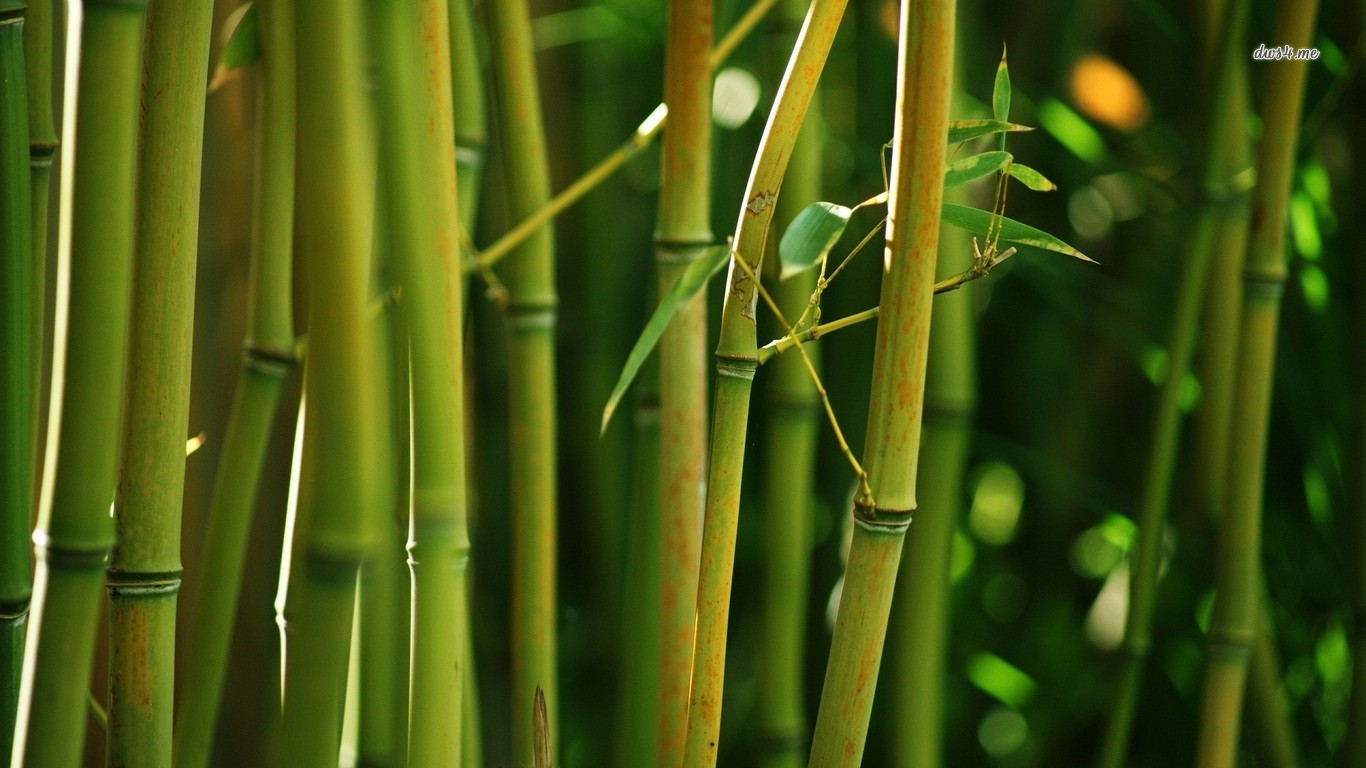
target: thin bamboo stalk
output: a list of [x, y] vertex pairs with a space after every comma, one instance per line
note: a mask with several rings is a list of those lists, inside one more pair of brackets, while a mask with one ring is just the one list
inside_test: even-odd
[[0, 372], [0, 454], [8, 458], [0, 463], [0, 761], [10, 758], [19, 694], [25, 631], [32, 590], [29, 538], [33, 491], [36, 419], [33, 370], [38, 326], [34, 324], [31, 198], [29, 161], [30, 125], [25, 78], [18, 76], [25, 67], [23, 40], [26, 6], [24, 0], [0, 1], [0, 201], [0, 270], [0, 346], [7, 350]]
[[698, 614], [684, 762], [687, 768], [710, 768], [717, 760], [731, 587], [750, 394], [758, 359], [755, 314], [758, 291], [750, 264], [761, 264], [764, 244], [790, 156], [845, 9], [845, 0], [817, 0], [811, 6], [776, 97], [753, 166], [738, 219], [722, 314], [713, 405], [713, 424], [697, 603]]
[[[1236, 762], [1239, 724], [1250, 649], [1257, 631], [1260, 576], [1261, 495], [1263, 491], [1267, 427], [1271, 399], [1279, 302], [1286, 271], [1283, 239], [1287, 205], [1298, 137], [1298, 124], [1307, 63], [1291, 61], [1269, 69], [1264, 101], [1263, 134], [1257, 160], [1257, 186], [1254, 193], [1248, 249], [1244, 271], [1244, 294], [1238, 351], [1238, 373], [1230, 437], [1227, 500], [1220, 541], [1217, 595], [1210, 624], [1208, 657], [1197, 763], [1202, 768], [1232, 766]], [[1294, 47], [1308, 47], [1318, 6], [1315, 0], [1300, 0], [1278, 4], [1275, 38]]]
[[[661, 541], [650, 548], [662, 552], [661, 641], [657, 656], [660, 672], [656, 766], [678, 764], [687, 730], [687, 714], [695, 620], [700, 517], [705, 499], [706, 449], [706, 335], [705, 296], [700, 294], [679, 310], [659, 342], [660, 449], [659, 462]], [[713, 4], [710, 0], [670, 0], [665, 63], [665, 102], [673, 118], [663, 139], [661, 187], [655, 240], [659, 289], [662, 296], [711, 244], [711, 78], [707, 61], [712, 40]]]
[[661, 602], [658, 598], [662, 591], [662, 558], [656, 554], [663, 535], [660, 507], [659, 453], [661, 448], [657, 358], [651, 355], [644, 365], [635, 388], [633, 451], [635, 473], [631, 513], [627, 521], [623, 606], [622, 641], [622, 690], [618, 700], [615, 763], [619, 768], [636, 768], [659, 765], [658, 744], [661, 669], [658, 654], [662, 641]]
[[[508, 328], [510, 332], [508, 384], [512, 491], [511, 510], [513, 532], [512, 705], [513, 759], [526, 764], [533, 756], [531, 706], [538, 686], [544, 691], [553, 756], [559, 734], [556, 660], [556, 554], [557, 496], [555, 327], [557, 302], [553, 231], [544, 225], [513, 253], [506, 270]], [[526, 0], [506, 0], [487, 7], [492, 46], [501, 142], [510, 214], [521, 220], [546, 207], [550, 197], [549, 171]]]
[[409, 551], [413, 596], [408, 761], [413, 767], [446, 765], [461, 749], [462, 693], [466, 646], [467, 594], [465, 571], [469, 550], [465, 513], [462, 317], [462, 274], [458, 250], [458, 215], [452, 95], [448, 5], [445, 0], [393, 1], [378, 5], [377, 28], [380, 36], [386, 188], [392, 250], [403, 290], [400, 307], [408, 333], [412, 443], [412, 499]]
[[261, 40], [258, 79], [257, 158], [254, 223], [249, 270], [249, 331], [208, 512], [205, 550], [201, 560], [205, 572], [217, 575], [193, 597], [183, 672], [188, 677], [177, 706], [174, 753], [175, 764], [187, 768], [207, 766], [226, 673], [232, 622], [242, 582], [245, 554], [264, 458], [284, 382], [294, 364], [291, 296], [294, 213], [295, 98], [293, 5], [289, 0], [259, 0]]
[[[953, 539], [964, 498], [964, 473], [969, 457], [976, 400], [975, 332], [971, 296], [958, 295], [937, 298], [933, 305], [928, 354], [918, 496], [921, 507], [933, 513], [921, 516], [902, 554], [889, 628], [891, 635], [888, 659], [891, 685], [892, 720], [897, 724], [891, 734], [896, 764], [908, 768], [930, 768], [943, 764], [944, 682], [950, 614], [950, 571]], [[961, 248], [940, 248], [940, 274], [954, 274], [966, 268], [971, 255]]]
[[[469, 0], [452, 0], [449, 6], [449, 25], [453, 103], [459, 105], [454, 120], [457, 197], [464, 236], [461, 241], [471, 249], [484, 169], [487, 139], [487, 112], [483, 76]], [[465, 640], [466, 644], [465, 661], [469, 673], [462, 676], [464, 692], [462, 735], [462, 763], [467, 766], [483, 765], [482, 732], [472, 629], [472, 609], [467, 605]], [[469, 446], [473, 444], [473, 436], [468, 419], [466, 424], [467, 464], [471, 462]], [[472, 397], [473, 383], [467, 381], [466, 401]], [[471, 601], [474, 593], [472, 578], [467, 577]], [[474, 258], [474, 253], [462, 250], [462, 259]]]
[[[49, 247], [49, 213], [51, 169], [58, 143], [52, 107], [54, 0], [29, 0], [23, 28], [23, 41], [28, 108], [30, 161], [32, 276], [31, 302], [33, 317], [33, 416], [36, 426], [45, 401], [42, 385], [47, 360], [45, 337], [48, 286], [47, 261]], [[38, 454], [38, 426], [34, 427], [36, 475], [41, 474], [42, 456]]]
[[926, 368], [953, 67], [954, 5], [950, 0], [925, 0], [902, 4], [899, 46], [899, 69], [884, 273], [864, 462], [872, 495], [855, 502], [855, 527], [814, 736], [810, 766], [858, 766], [861, 761], [903, 541], [914, 510]]
[[[819, 394], [802, 360], [794, 354], [772, 360], [764, 405], [769, 426], [764, 441], [768, 458], [764, 473], [763, 510], [765, 525], [761, 615], [763, 653], [758, 668], [758, 710], [761, 765], [771, 768], [797, 768], [803, 764], [808, 744], [808, 720], [806, 712], [805, 673], [815, 461], [821, 414]], [[777, 216], [788, 222], [803, 206], [820, 197], [822, 181], [820, 94], [816, 92], [792, 153]], [[816, 287], [816, 272], [810, 270], [778, 283], [771, 293], [788, 317], [800, 316]], [[799, 0], [791, 0], [780, 5], [771, 25], [775, 47], [791, 50], [808, 4]], [[819, 371], [819, 351], [813, 347], [805, 351]]]
[[1224, 245], [1215, 239], [1231, 220], [1236, 225], [1245, 221], [1249, 198], [1247, 188], [1238, 186], [1249, 162], [1246, 138], [1247, 82], [1244, 43], [1247, 20], [1247, 3], [1232, 2], [1224, 9], [1227, 16], [1217, 25], [1218, 33], [1210, 40], [1212, 69], [1208, 78], [1210, 92], [1207, 114], [1206, 163], [1201, 182], [1207, 199], [1194, 220], [1169, 331], [1167, 369], [1158, 394], [1138, 519], [1139, 537], [1131, 565], [1119, 687], [1101, 745], [1099, 766], [1117, 768], [1125, 762], [1148, 654], [1150, 650], [1163, 536], [1178, 452], [1181, 389], [1189, 371], [1214, 253]]
[[108, 755], [110, 765], [171, 766], [176, 612], [180, 580], [180, 527], [188, 418], [204, 111], [204, 77], [208, 64], [212, 1], [151, 0], [148, 6], [140, 140], [133, 289], [138, 298], [131, 319], [121, 474], [115, 500], [115, 541], [106, 578], [109, 600], [110, 669]]
[[114, 538], [109, 509], [115, 486], [130, 294], [137, 113], [145, 5], [134, 2], [85, 2], [69, 14], [64, 142], [77, 148], [63, 170], [59, 238], [53, 392], [43, 489], [35, 538], [38, 554], [32, 621], [28, 633], [13, 761], [14, 766], [76, 766], [82, 753], [85, 716], [105, 557]]
[[302, 525], [289, 594], [289, 651], [285, 670], [283, 714], [272, 750], [273, 765], [294, 767], [336, 765], [358, 570], [380, 541], [388, 490], [381, 454], [387, 435], [385, 408], [379, 399], [380, 379], [369, 293], [375, 186], [364, 74], [363, 9], [357, 0], [299, 2], [297, 16], [310, 22], [296, 26], [297, 78], [297, 222], [299, 251], [307, 270], [309, 314], [305, 386], [304, 448], [299, 480], [298, 504]]

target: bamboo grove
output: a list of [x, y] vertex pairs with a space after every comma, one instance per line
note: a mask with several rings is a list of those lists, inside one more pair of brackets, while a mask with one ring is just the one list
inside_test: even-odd
[[1354, 0], [998, 4], [961, 0], [0, 0], [0, 764], [13, 768], [275, 766], [602, 768], [1050, 766], [1362, 766], [1366, 761], [1366, 255], [1353, 223], [1366, 219], [1366, 3]]

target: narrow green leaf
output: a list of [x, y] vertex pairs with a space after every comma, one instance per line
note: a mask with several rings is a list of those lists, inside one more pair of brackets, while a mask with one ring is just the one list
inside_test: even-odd
[[1009, 174], [1033, 191], [1052, 191], [1057, 189], [1056, 185], [1036, 170], [1021, 164], [1015, 163], [1010, 166]]
[[679, 278], [662, 298], [630, 352], [619, 378], [604, 409], [600, 430], [604, 432], [621, 399], [657, 343], [674, 315], [701, 290], [726, 262], [731, 251], [729, 245], [719, 245], [706, 250], [686, 268]]
[[237, 8], [226, 20], [223, 27], [226, 40], [209, 86], [209, 93], [213, 92], [240, 74], [242, 70], [255, 62], [259, 56], [259, 16], [255, 3], [249, 1]]
[[949, 126], [948, 143], [955, 144], [996, 133], [1034, 130], [1031, 127], [993, 119], [976, 119], [970, 120], [952, 121]]
[[[1008, 121], [1011, 98], [1011, 87], [1007, 65], [1006, 47], [1003, 43], [1003, 54], [996, 73], [992, 95], [993, 117], [999, 121]], [[1003, 132], [998, 138], [998, 150], [1004, 151], [1006, 138]]]
[[[1030, 246], [1070, 256], [1093, 263], [1094, 261], [1075, 248], [1056, 237], [1035, 228], [1006, 217], [997, 217], [999, 221], [1000, 240], [1011, 243]], [[942, 220], [951, 225], [985, 237], [992, 226], [993, 213], [966, 206], [944, 203], [942, 210]]]
[[803, 209], [793, 220], [782, 237], [779, 248], [782, 280], [816, 265], [834, 246], [844, 231], [852, 214], [852, 209], [836, 204], [825, 202], [816, 202]]
[[1012, 160], [1010, 153], [1002, 151], [989, 151], [950, 162], [946, 169], [944, 185], [946, 189], [958, 186], [993, 172], [1002, 171]]

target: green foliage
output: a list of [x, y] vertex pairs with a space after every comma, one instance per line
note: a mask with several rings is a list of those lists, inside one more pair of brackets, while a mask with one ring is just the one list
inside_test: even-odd
[[243, 70], [256, 62], [260, 55], [260, 41], [259, 12], [255, 3], [249, 0], [234, 11], [225, 22], [223, 28], [224, 36], [226, 40], [209, 86], [209, 92], [212, 93], [241, 74]]
[[603, 411], [601, 422], [601, 431], [605, 431], [622, 397], [657, 344], [664, 331], [675, 314], [705, 287], [708, 281], [718, 273], [730, 254], [730, 246], [718, 245], [707, 249], [693, 261], [661, 299], [631, 351]]

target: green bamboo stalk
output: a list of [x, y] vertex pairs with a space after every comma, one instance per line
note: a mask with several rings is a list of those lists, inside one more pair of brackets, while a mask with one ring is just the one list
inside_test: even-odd
[[1212, 68], [1208, 80], [1210, 95], [1206, 116], [1207, 132], [1202, 188], [1206, 199], [1194, 221], [1169, 332], [1166, 373], [1159, 390], [1138, 518], [1139, 538], [1131, 563], [1128, 606], [1122, 647], [1123, 657], [1118, 690], [1102, 741], [1099, 766], [1118, 768], [1125, 763], [1144, 670], [1151, 646], [1163, 533], [1176, 465], [1180, 427], [1180, 395], [1195, 345], [1214, 253], [1224, 245], [1215, 239], [1229, 222], [1244, 223], [1248, 204], [1248, 188], [1239, 185], [1249, 162], [1246, 135], [1247, 83], [1245, 42], [1248, 4], [1234, 1], [1224, 8], [1225, 17], [1216, 25], [1217, 33], [1210, 41]]
[[764, 243], [790, 156], [845, 8], [846, 0], [817, 0], [812, 4], [787, 68], [758, 149], [737, 224], [722, 313], [713, 406], [713, 424], [697, 603], [698, 615], [684, 763], [685, 768], [711, 768], [717, 760], [731, 586], [750, 395], [758, 358], [755, 318], [757, 285], [750, 275], [755, 269], [735, 263], [741, 259], [756, 267], [761, 263]]
[[[761, 615], [763, 653], [758, 668], [758, 710], [761, 765], [771, 768], [797, 768], [803, 764], [808, 744], [808, 719], [806, 714], [805, 671], [815, 459], [821, 421], [819, 395], [801, 358], [786, 354], [769, 363], [769, 383], [765, 397], [767, 462], [764, 473], [763, 509], [765, 528]], [[820, 99], [816, 92], [793, 150], [777, 215], [781, 222], [788, 222], [805, 205], [821, 196], [822, 178]], [[771, 293], [788, 317], [800, 316], [816, 287], [817, 273], [809, 270], [778, 283]], [[799, 0], [782, 3], [771, 24], [775, 46], [789, 51], [792, 47], [808, 4]], [[819, 371], [819, 350], [809, 346], [805, 351]], [[776, 257], [767, 275], [777, 275]], [[770, 256], [777, 243], [770, 240]]]
[[[379, 553], [362, 566], [357, 607], [359, 634], [359, 696], [356, 732], [356, 763], [359, 768], [399, 767], [407, 764], [409, 678], [411, 641], [411, 593], [406, 551], [411, 509], [411, 468], [410, 371], [406, 315], [390, 305], [379, 317], [385, 330], [380, 334], [381, 358], [388, 362], [382, 384], [393, 427], [389, 464], [395, 476], [389, 507], [391, 511]], [[382, 247], [377, 249], [376, 268], [377, 280], [387, 291], [400, 289], [393, 277], [393, 257]], [[376, 237], [381, 243], [387, 239], [386, 221], [381, 207]]]
[[[538, 685], [545, 693], [553, 756], [559, 734], [556, 660], [556, 533], [557, 501], [555, 324], [557, 303], [553, 233], [548, 225], [538, 229], [514, 254], [507, 267], [509, 347], [509, 401], [513, 544], [512, 692], [511, 699], [515, 761], [528, 763], [533, 756], [531, 706]], [[545, 207], [550, 198], [549, 171], [526, 0], [505, 0], [486, 8], [492, 41], [494, 73], [509, 211], [514, 218], [522, 219]]]
[[140, 141], [133, 290], [138, 297], [131, 319], [121, 474], [115, 500], [115, 541], [106, 578], [109, 600], [110, 673], [108, 759], [111, 766], [171, 766], [176, 612], [180, 580], [180, 528], [187, 436], [204, 114], [204, 74], [207, 70], [212, 12], [212, 1], [151, 0], [148, 6]]
[[[934, 302], [929, 340], [920, 467], [919, 505], [934, 512], [920, 518], [903, 551], [889, 626], [888, 666], [891, 673], [892, 743], [897, 766], [908, 768], [930, 768], [943, 764], [944, 685], [950, 610], [950, 572], [953, 538], [963, 505], [965, 469], [969, 458], [976, 401], [976, 377], [973, 302], [967, 294], [937, 298]], [[939, 272], [950, 276], [968, 268], [971, 255], [961, 248], [940, 246]]]
[[658, 754], [661, 671], [658, 654], [662, 633], [661, 609], [662, 573], [661, 558], [655, 554], [663, 535], [660, 510], [659, 452], [661, 448], [657, 363], [652, 356], [646, 363], [635, 391], [634, 434], [635, 482], [631, 515], [627, 522], [627, 543], [624, 583], [625, 587], [622, 650], [623, 662], [622, 691], [618, 700], [616, 765], [620, 768], [637, 768], [659, 764]]
[[294, 364], [291, 297], [294, 188], [294, 36], [292, 4], [287, 0], [258, 0], [261, 34], [258, 79], [257, 156], [254, 224], [249, 269], [249, 329], [208, 513], [202, 568], [216, 577], [206, 581], [192, 601], [183, 673], [187, 676], [177, 707], [173, 763], [184, 768], [207, 767], [227, 669], [231, 628], [242, 581], [245, 553], [267, 444], [285, 380]]
[[364, 73], [363, 10], [358, 0], [312, 1], [297, 4], [297, 17], [310, 23], [297, 25], [297, 243], [307, 271], [309, 295], [309, 332], [305, 379], [304, 446], [298, 491], [299, 527], [289, 593], [289, 649], [285, 672], [283, 713], [272, 751], [273, 765], [294, 767], [336, 765], [358, 570], [380, 541], [388, 490], [381, 455], [386, 436], [384, 408], [378, 395], [381, 388], [369, 290], [375, 188]]
[[392, 0], [376, 7], [380, 39], [386, 191], [392, 248], [403, 291], [400, 306], [408, 332], [412, 442], [412, 502], [409, 548], [413, 595], [408, 762], [414, 767], [447, 765], [460, 753], [461, 736], [467, 605], [465, 570], [469, 549], [465, 512], [462, 316], [462, 274], [458, 250], [458, 215], [449, 37], [425, 31], [449, 28], [446, 0]]
[[137, 113], [145, 5], [135, 2], [86, 2], [69, 15], [64, 142], [77, 148], [63, 171], [52, 404], [45, 474], [35, 541], [38, 553], [32, 621], [27, 636], [13, 766], [76, 766], [82, 753], [85, 716], [105, 557], [114, 539], [109, 510], [115, 486], [130, 294]]
[[949, 0], [925, 0], [902, 4], [897, 103], [894, 131], [887, 242], [864, 462], [873, 496], [858, 499], [854, 509], [856, 523], [813, 740], [810, 766], [858, 766], [861, 761], [903, 541], [914, 509], [926, 367], [953, 66], [954, 4]]
[[10, 758], [18, 702], [27, 616], [32, 593], [29, 535], [33, 493], [36, 419], [33, 365], [36, 361], [37, 336], [33, 303], [32, 221], [29, 158], [30, 141], [29, 99], [26, 92], [23, 40], [26, 6], [24, 0], [0, 1], [0, 201], [0, 271], [0, 346], [8, 351], [0, 375], [0, 454], [8, 458], [0, 463], [0, 761]]
[[[1260, 570], [1261, 498], [1264, 482], [1267, 423], [1269, 419], [1279, 302], [1286, 271], [1283, 240], [1287, 202], [1298, 140], [1298, 126], [1307, 62], [1289, 61], [1269, 68], [1264, 104], [1263, 133], [1257, 161], [1257, 186], [1254, 194], [1244, 278], [1244, 294], [1238, 352], [1238, 373], [1229, 444], [1227, 503], [1221, 532], [1217, 595], [1210, 626], [1204, 703], [1196, 763], [1203, 768], [1231, 766], [1236, 762], [1239, 723], [1250, 650], [1258, 628], [1258, 600], [1261, 589]], [[1314, 0], [1279, 3], [1274, 38], [1293, 47], [1308, 47], [1318, 4]]]
[[[670, 766], [679, 762], [687, 730], [687, 714], [695, 620], [700, 517], [705, 499], [706, 449], [706, 296], [699, 294], [677, 312], [659, 342], [660, 451], [659, 462], [661, 541], [650, 548], [661, 553], [662, 589], [660, 596], [661, 640], [657, 655], [660, 672], [656, 766]], [[661, 187], [655, 240], [659, 291], [662, 296], [712, 243], [710, 194], [711, 178], [711, 79], [708, 60], [712, 39], [713, 3], [709, 0], [669, 0], [663, 99], [673, 119], [663, 137]]]
[[[454, 127], [457, 188], [457, 198], [464, 234], [463, 243], [470, 247], [477, 215], [487, 142], [487, 112], [483, 88], [483, 77], [469, 0], [452, 0], [449, 6], [449, 25], [453, 103], [457, 105]], [[465, 639], [465, 664], [469, 673], [462, 676], [463, 689], [462, 761], [465, 766], [481, 766], [483, 762], [481, 723], [472, 630], [472, 613], [467, 609]], [[467, 455], [473, 435], [466, 424]], [[474, 258], [473, 252], [462, 251], [463, 259]], [[467, 399], [472, 388], [472, 382], [467, 384]]]
[[[30, 161], [32, 276], [33, 287], [30, 297], [33, 316], [33, 416], [36, 424], [44, 403], [42, 384], [47, 357], [44, 343], [48, 285], [47, 280], [47, 260], [49, 241], [49, 213], [51, 168], [58, 142], [52, 110], [53, 38], [54, 14], [53, 0], [30, 0], [23, 27], [23, 41], [28, 108]], [[35, 448], [35, 463], [42, 461]], [[35, 426], [35, 445], [39, 437]]]

